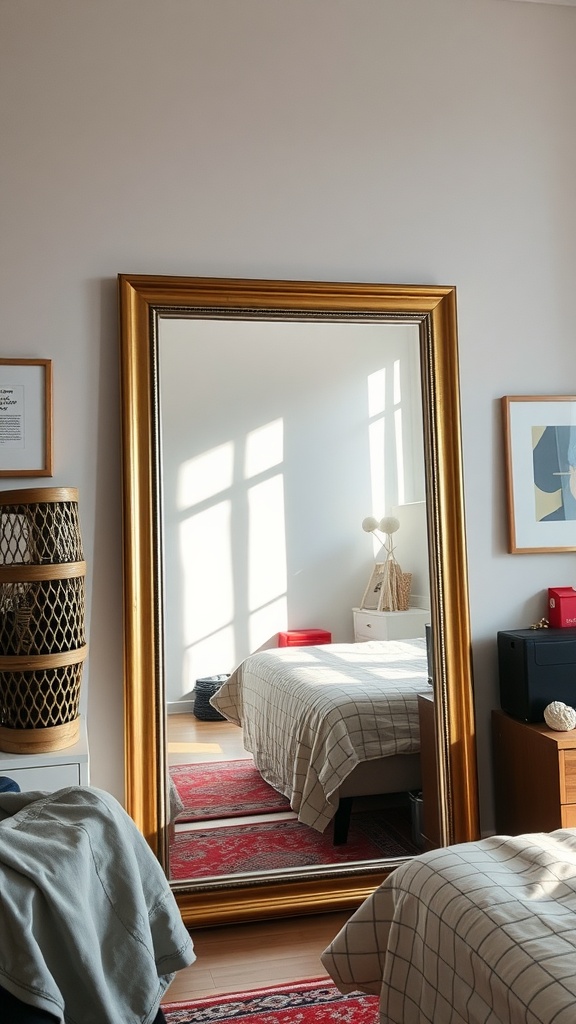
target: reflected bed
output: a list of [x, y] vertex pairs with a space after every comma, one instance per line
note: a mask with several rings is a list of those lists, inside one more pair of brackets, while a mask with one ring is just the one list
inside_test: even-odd
[[244, 744], [264, 779], [288, 798], [300, 821], [323, 832], [335, 815], [341, 798], [401, 792], [420, 787], [418, 694], [428, 690], [428, 671], [425, 638], [401, 641], [380, 641], [265, 650], [248, 657], [210, 700], [212, 705], [230, 721], [242, 727]]

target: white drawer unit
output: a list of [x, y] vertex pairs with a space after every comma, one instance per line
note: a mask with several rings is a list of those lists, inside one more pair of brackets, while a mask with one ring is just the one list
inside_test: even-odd
[[80, 737], [75, 745], [49, 753], [35, 754], [15, 754], [0, 751], [0, 776], [6, 776], [17, 782], [22, 791], [52, 791], [70, 786], [89, 785], [89, 758], [86, 728], [84, 718], [80, 724]]
[[354, 624], [354, 635], [355, 643], [370, 640], [390, 640], [409, 639], [425, 636], [425, 625], [431, 621], [431, 613], [428, 609], [416, 608], [410, 608], [405, 611], [370, 611], [365, 609], [353, 608]]

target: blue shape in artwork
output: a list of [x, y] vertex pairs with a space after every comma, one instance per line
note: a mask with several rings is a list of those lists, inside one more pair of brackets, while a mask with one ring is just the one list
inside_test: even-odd
[[570, 488], [572, 478], [576, 479], [576, 426], [547, 426], [533, 451], [534, 481], [538, 488], [547, 493], [553, 493], [561, 489], [562, 502], [557, 509], [543, 517], [541, 521], [553, 521], [576, 520], [576, 500]]

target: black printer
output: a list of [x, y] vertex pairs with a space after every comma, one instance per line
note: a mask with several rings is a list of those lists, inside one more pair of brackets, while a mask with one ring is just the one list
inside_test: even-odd
[[500, 697], [501, 708], [515, 719], [526, 722], [542, 722], [544, 709], [553, 701], [559, 701], [576, 709], [576, 628], [539, 628], [497, 632]]

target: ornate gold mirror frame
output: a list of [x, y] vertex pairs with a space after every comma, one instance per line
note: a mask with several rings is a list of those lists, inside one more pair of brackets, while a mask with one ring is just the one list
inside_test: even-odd
[[[456, 295], [454, 287], [280, 281], [119, 275], [123, 476], [126, 808], [165, 867], [168, 841], [165, 714], [164, 708], [160, 482], [158, 418], [158, 324], [162, 317], [224, 316], [228, 319], [305, 319], [410, 323], [418, 326], [420, 342], [432, 617], [434, 642], [435, 697], [441, 833], [445, 844], [475, 840], [479, 834], [477, 784], [460, 427]], [[201, 926], [352, 908], [358, 905], [399, 862], [383, 861], [326, 869], [302, 869], [285, 876], [272, 875], [214, 883], [174, 883], [173, 888], [185, 921]]]

